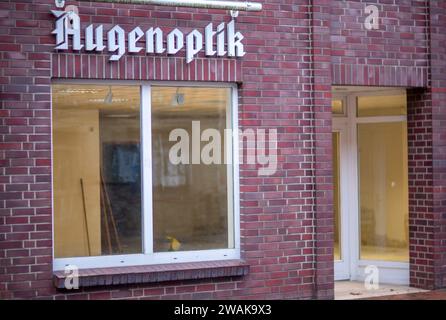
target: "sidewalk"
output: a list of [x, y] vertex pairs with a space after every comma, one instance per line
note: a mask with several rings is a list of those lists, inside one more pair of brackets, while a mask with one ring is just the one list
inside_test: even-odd
[[407, 294], [396, 295], [377, 297], [368, 298], [367, 300], [446, 300], [446, 289], [442, 290], [432, 291]]
[[367, 299], [378, 299], [387, 298], [390, 296], [404, 296], [412, 294], [429, 293], [429, 292], [424, 290], [398, 285], [380, 284], [379, 289], [375, 290], [367, 290], [363, 282], [351, 281], [335, 281], [335, 300], [344, 300]]

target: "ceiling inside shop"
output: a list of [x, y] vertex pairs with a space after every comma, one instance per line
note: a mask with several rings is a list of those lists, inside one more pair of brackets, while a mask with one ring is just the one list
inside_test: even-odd
[[[59, 110], [70, 109], [100, 109], [102, 114], [109, 115], [113, 114], [138, 112], [140, 104], [140, 87], [136, 85], [132, 86], [112, 85], [113, 86], [101, 85], [56, 84], [52, 86], [53, 105], [55, 109]], [[152, 113], [158, 113], [158, 116], [171, 116], [173, 117], [181, 115], [203, 115], [220, 114], [225, 112], [226, 106], [230, 100], [230, 88], [206, 87], [179, 87], [151, 86], [151, 95]]]

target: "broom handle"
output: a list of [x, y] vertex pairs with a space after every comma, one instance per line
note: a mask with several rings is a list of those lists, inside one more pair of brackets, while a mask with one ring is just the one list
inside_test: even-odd
[[90, 242], [88, 225], [86, 207], [85, 196], [84, 189], [83, 180], [84, 179], [80, 178], [80, 182], [82, 195], [83, 209], [84, 214], [84, 218], [86, 233], [87, 239], [88, 249], [89, 257], [91, 254], [91, 249]]
[[102, 182], [105, 197], [109, 210], [108, 212], [110, 216], [110, 219], [113, 231], [114, 231], [115, 237], [118, 247], [119, 254], [120, 253], [122, 253], [122, 248], [117, 229], [114, 217], [112, 210], [111, 202], [109, 196], [103, 177], [102, 172], [101, 175], [101, 184]]
[[104, 222], [105, 225], [107, 241], [109, 254], [112, 254], [112, 250], [111, 237], [110, 232], [108, 219], [107, 214], [107, 210], [105, 200], [104, 191], [101, 185], [101, 189], [100, 193], [101, 199], [103, 206], [102, 211], [104, 215], [105, 223]]

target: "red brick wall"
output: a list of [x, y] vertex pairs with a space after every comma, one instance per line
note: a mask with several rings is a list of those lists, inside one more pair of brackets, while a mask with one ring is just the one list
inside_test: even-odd
[[[380, 0], [351, 0], [349, 1], [333, 1], [331, 24], [333, 84], [352, 85], [424, 87], [427, 85], [429, 64], [428, 51], [428, 0], [400, 0], [396, 1]], [[374, 4], [380, 9], [380, 30], [367, 30], [364, 26], [364, 22], [367, 15], [364, 10], [366, 6]]]
[[326, 298], [334, 295], [334, 265], [333, 261], [334, 231], [333, 196], [332, 143], [331, 82], [332, 84], [331, 67], [330, 17], [332, 1], [322, 0], [314, 0], [310, 2], [312, 8], [311, 19], [312, 23], [311, 34], [312, 59], [313, 67], [313, 82], [312, 93], [314, 137], [313, 147], [314, 151], [314, 186], [316, 194], [315, 211], [314, 215], [316, 219], [315, 229], [316, 233], [315, 245], [316, 265], [315, 285], [319, 298]]
[[184, 64], [184, 57], [146, 57], [141, 55], [123, 56], [117, 63], [108, 63], [109, 56], [100, 54], [96, 54], [88, 55], [84, 54], [62, 53], [53, 53], [51, 58], [52, 70], [52, 79], [59, 79], [69, 78], [82, 79], [89, 79], [136, 80], [183, 81], [209, 81], [240, 82], [242, 78], [241, 63], [237, 60], [230, 59], [202, 58], [197, 58], [188, 64]]
[[[445, 1], [406, 0], [396, 1], [377, 0], [373, 1], [358, 0], [356, 1], [333, 1], [331, 20], [332, 60], [333, 84], [344, 85], [370, 85], [412, 87], [428, 87], [428, 89], [411, 89], [408, 93], [409, 163], [410, 259], [410, 282], [413, 286], [431, 289], [445, 286], [446, 253], [445, 212], [445, 145], [446, 138], [445, 125], [446, 61], [444, 44], [446, 40]], [[380, 29], [368, 31], [364, 26], [365, 16], [364, 7], [371, 4], [376, 5], [380, 10]]]
[[[308, 0], [296, 1], [292, 4], [281, 0], [263, 2], [264, 10], [260, 13], [240, 13], [236, 26], [244, 35], [247, 55], [238, 61], [221, 59], [216, 63], [235, 73], [221, 73], [218, 67], [209, 77], [202, 77], [195, 80], [242, 81], [239, 91], [240, 127], [278, 128], [279, 165], [277, 174], [271, 177], [258, 177], [255, 168], [246, 165], [240, 167], [241, 203], [241, 241], [242, 257], [250, 263], [250, 273], [247, 277], [197, 281], [168, 282], [155, 285], [135, 285], [123, 287], [102, 287], [74, 292], [57, 292], [52, 285], [51, 160], [50, 146], [51, 130], [50, 114], [51, 110], [50, 79], [69, 77], [104, 79], [104, 70], [98, 71], [102, 56], [93, 54], [68, 55], [54, 53], [54, 36], [50, 34], [55, 24], [49, 9], [55, 9], [53, 0], [37, 1], [4, 1], [0, 3], [1, 47], [0, 95], [2, 108], [0, 153], [2, 158], [0, 193], [1, 244], [0, 289], [2, 298], [123, 298], [134, 297], [195, 299], [204, 298], [293, 298], [333, 297], [332, 282], [331, 233], [315, 239], [315, 231], [330, 231], [330, 200], [315, 202], [316, 192], [330, 196], [331, 192], [324, 187], [316, 190], [313, 174], [315, 169], [314, 151], [321, 147], [315, 144], [314, 120], [321, 130], [326, 123], [328, 100], [317, 102], [325, 112], [323, 123], [314, 118], [312, 83], [312, 71], [310, 25]], [[221, 11], [162, 8], [154, 8], [150, 6], [110, 5], [98, 3], [80, 2], [79, 7], [82, 25], [103, 23], [106, 31], [112, 24], [119, 24], [127, 30], [137, 25], [144, 28], [156, 25], [165, 28], [177, 26], [185, 31], [195, 28], [202, 28], [211, 21], [215, 22], [228, 21], [230, 15]], [[154, 61], [152, 57], [136, 57], [121, 59], [119, 70], [106, 62], [105, 79], [174, 79], [175, 75], [159, 72], [161, 63], [173, 63], [179, 59], [156, 58], [155, 68], [140, 75], [132, 65]], [[319, 175], [326, 186], [330, 181], [330, 174], [325, 168]], [[206, 59], [200, 59], [188, 67], [202, 68]], [[321, 271], [315, 281], [315, 267], [320, 267]], [[314, 240], [321, 240], [316, 252]], [[314, 214], [315, 204], [319, 210]]]
[[432, 106], [431, 95], [424, 89], [413, 89], [408, 91], [408, 150], [409, 158], [408, 162], [409, 172], [409, 217], [410, 261], [410, 282], [412, 286], [433, 289], [433, 245], [434, 237], [433, 230], [434, 226], [433, 215], [433, 204], [432, 139]]
[[[446, 33], [444, 1], [416, 1], [375, 1], [384, 11], [381, 31], [363, 31], [362, 25], [364, 1], [312, 0], [263, 0], [264, 11], [257, 13], [240, 13], [236, 25], [245, 37], [246, 56], [239, 60], [217, 59], [222, 68], [206, 69], [206, 59], [199, 59], [188, 67], [194, 72], [176, 74], [177, 79], [239, 82], [239, 115], [241, 127], [278, 128], [279, 164], [277, 174], [271, 177], [259, 177], [255, 168], [245, 165], [240, 168], [241, 204], [241, 234], [242, 256], [252, 265], [248, 277], [97, 288], [66, 293], [55, 291], [52, 282], [51, 155], [51, 106], [50, 79], [67, 77], [104, 79], [175, 79], [175, 75], [160, 65], [181, 63], [180, 59], [156, 57], [155, 68], [150, 69], [145, 62], [153, 62], [153, 57], [126, 57], [132, 67], [119, 68], [106, 64], [105, 73], [98, 70], [102, 56], [93, 54], [54, 54], [54, 20], [49, 10], [54, 8], [54, 0], [0, 1], [0, 164], [0, 298], [174, 298], [185, 299], [218, 298], [327, 298], [333, 297], [333, 221], [332, 206], [330, 84], [426, 86], [430, 76], [432, 89], [410, 91], [409, 129], [411, 135], [411, 217], [411, 267], [412, 283], [424, 287], [445, 286], [446, 265], [445, 168], [445, 67], [444, 37]], [[184, 30], [203, 27], [210, 22], [228, 21], [229, 15], [223, 11], [168, 8], [79, 2], [82, 24], [103, 24], [106, 30], [115, 23], [125, 28], [158, 26], [166, 28], [178, 26]], [[146, 65], [145, 73], [135, 69], [138, 64]], [[74, 68], [62, 68], [74, 60]], [[431, 39], [425, 35], [429, 29], [432, 33]]]
[[446, 1], [435, 0], [430, 2], [430, 35], [431, 49], [430, 53], [431, 57], [431, 89], [433, 121], [432, 120], [433, 132], [433, 192], [434, 238], [433, 248], [434, 271], [434, 288], [446, 287], [446, 45]]
[[430, 31], [429, 48], [430, 57], [429, 72], [430, 76], [428, 89], [410, 89], [408, 98], [409, 106], [408, 124], [409, 132], [409, 166], [410, 228], [410, 281], [412, 286], [429, 289], [446, 287], [446, 151], [446, 49], [444, 45], [446, 41], [446, 3], [442, 1], [430, 1], [428, 26]]

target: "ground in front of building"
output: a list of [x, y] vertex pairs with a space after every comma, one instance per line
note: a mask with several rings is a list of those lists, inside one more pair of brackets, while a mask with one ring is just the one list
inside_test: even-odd
[[[335, 284], [335, 299], [338, 300], [369, 299], [396, 299], [396, 297], [400, 297], [415, 294], [419, 296], [431, 293], [429, 291], [413, 288], [406, 286], [386, 284], [380, 284], [378, 289], [374, 290], [367, 290], [363, 282], [349, 281], [336, 281]], [[446, 299], [446, 294], [445, 292], [443, 298]]]

